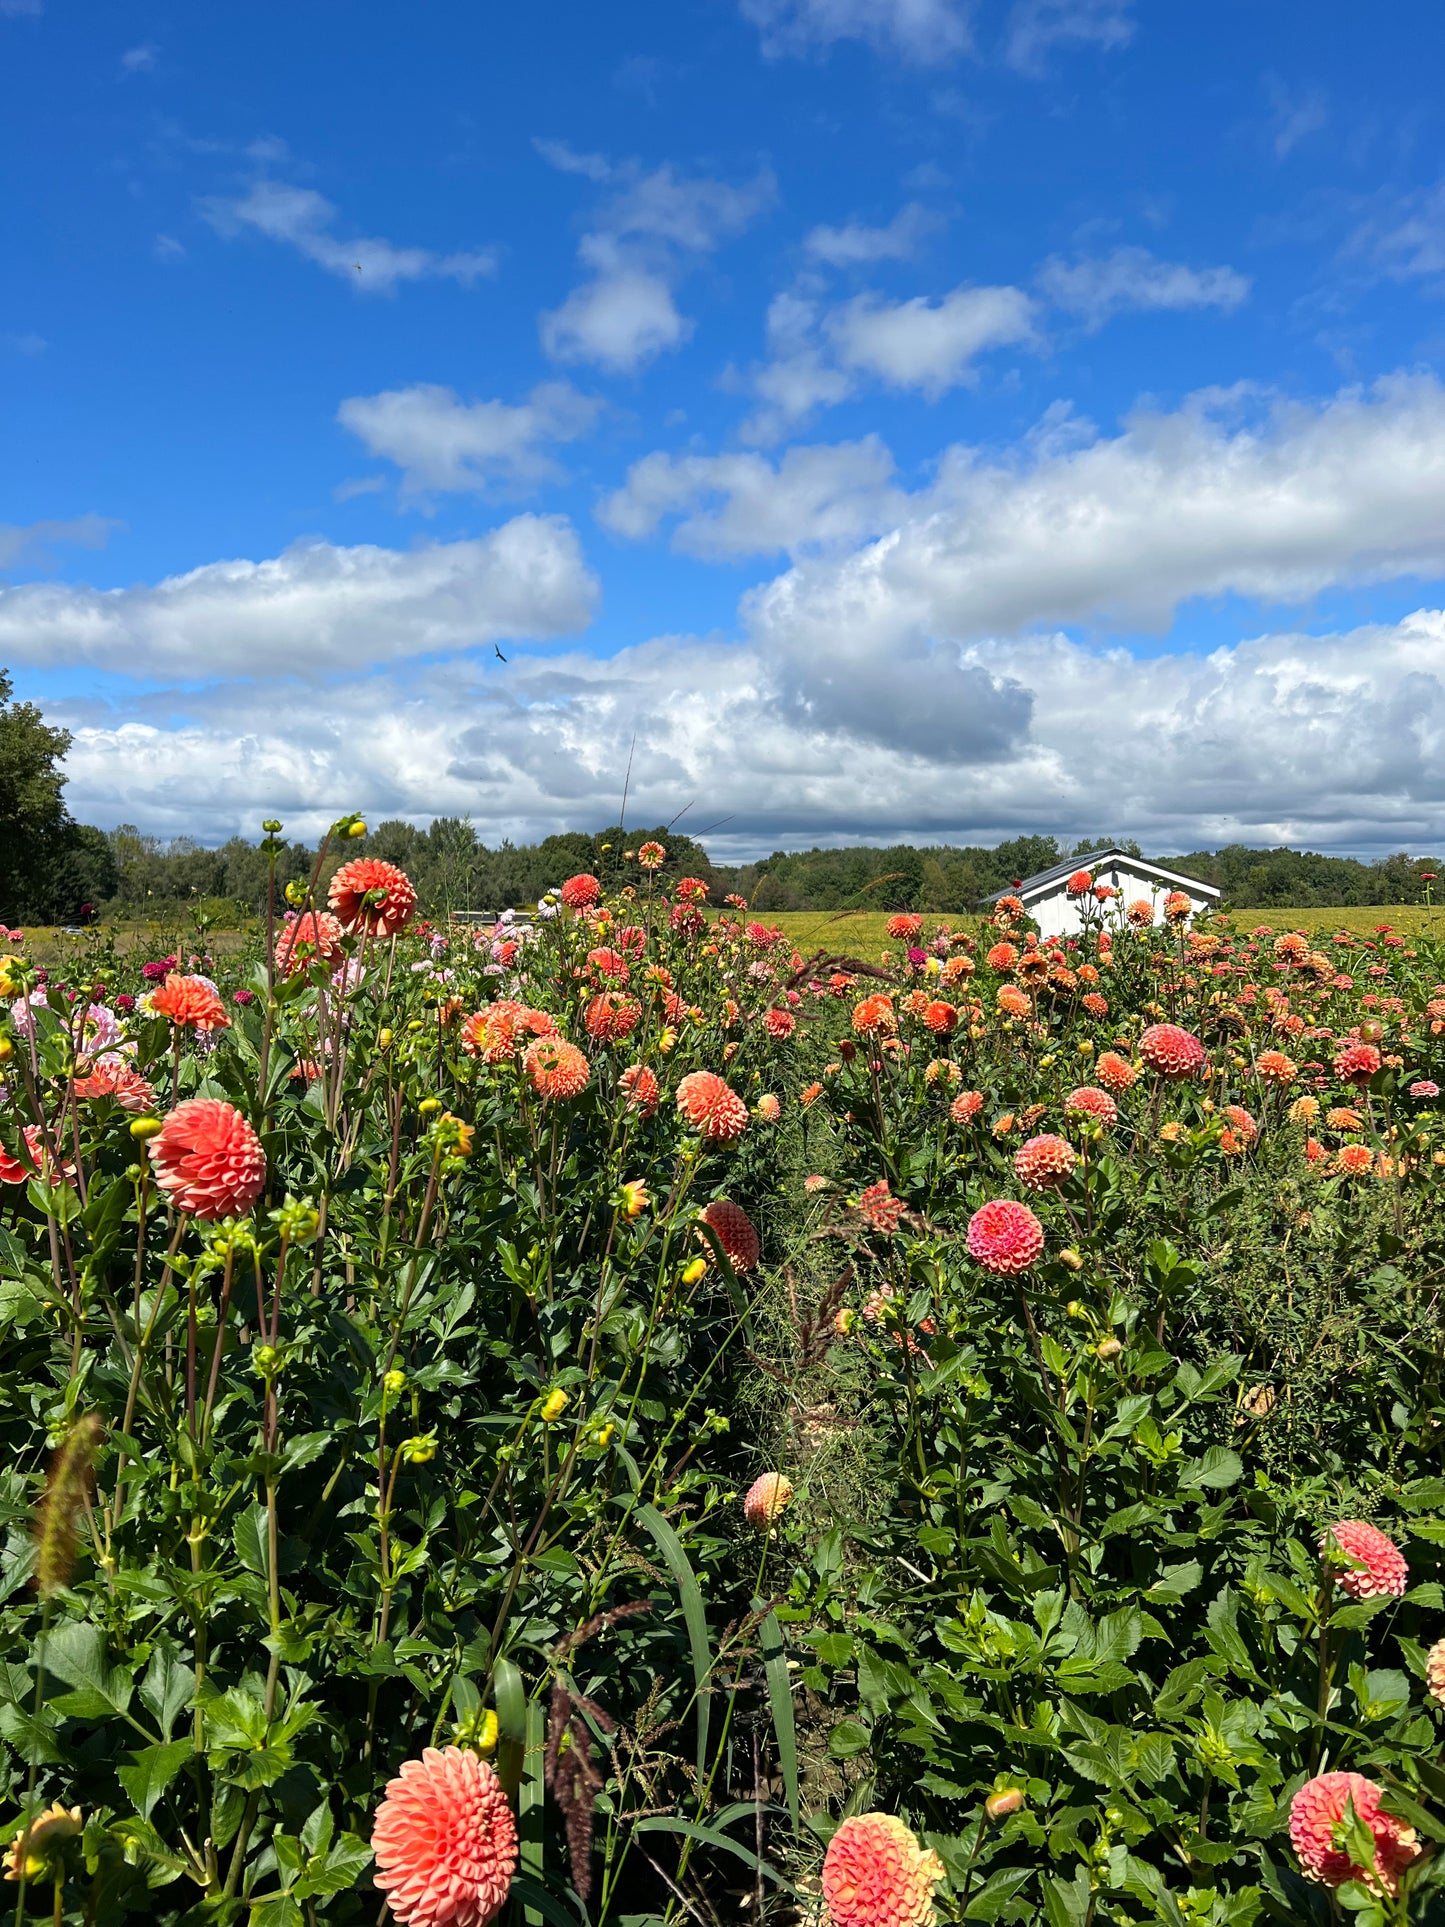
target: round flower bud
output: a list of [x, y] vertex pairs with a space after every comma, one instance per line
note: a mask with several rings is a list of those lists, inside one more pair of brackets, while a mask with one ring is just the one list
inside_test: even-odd
[[422, 1465], [430, 1462], [436, 1457], [437, 1445], [435, 1434], [429, 1433], [409, 1438], [402, 1443], [401, 1454], [404, 1461], [412, 1465]]
[[1101, 1361], [1108, 1362], [1118, 1357], [1123, 1352], [1123, 1345], [1119, 1339], [1111, 1337], [1100, 1342], [1096, 1348], [1096, 1354]]
[[558, 1386], [548, 1393], [542, 1402], [540, 1409], [540, 1414], [545, 1424], [553, 1424], [562, 1417], [570, 1402], [568, 1394]]
[[157, 1136], [163, 1128], [161, 1120], [152, 1116], [134, 1118], [129, 1126], [130, 1135], [137, 1140], [143, 1142]]
[[1021, 1789], [1013, 1787], [998, 1790], [985, 1800], [985, 1811], [989, 1820], [994, 1821], [1005, 1818], [1019, 1810], [1025, 1804], [1025, 1795]]
[[398, 1396], [404, 1391], [406, 1384], [406, 1375], [404, 1371], [399, 1369], [393, 1369], [386, 1372], [383, 1378], [383, 1388], [388, 1397]]
[[688, 1263], [684, 1268], [681, 1275], [683, 1284], [690, 1286], [696, 1284], [706, 1272], [707, 1264], [705, 1258], [696, 1258]]

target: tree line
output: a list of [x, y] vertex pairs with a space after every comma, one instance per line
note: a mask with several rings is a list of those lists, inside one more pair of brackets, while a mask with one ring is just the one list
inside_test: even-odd
[[[760, 913], [858, 908], [956, 914], [977, 908], [986, 897], [1063, 859], [1107, 847], [1115, 840], [1102, 837], [1069, 844], [1048, 836], [1022, 836], [992, 846], [855, 846], [778, 853], [742, 866], [715, 864], [697, 840], [665, 826], [565, 833], [531, 844], [485, 845], [469, 820], [444, 816], [423, 829], [401, 819], [384, 821], [331, 857], [326, 869], [355, 854], [372, 854], [406, 868], [431, 915], [528, 906], [571, 874], [592, 870], [608, 885], [644, 878], [627, 853], [654, 839], [668, 850], [657, 888], [687, 873], [707, 880], [713, 903], [740, 894]], [[0, 669], [0, 918], [11, 923], [76, 921], [107, 915], [163, 917], [198, 907], [217, 917], [265, 910], [269, 859], [257, 844], [237, 836], [213, 848], [188, 837], [158, 839], [126, 823], [108, 831], [73, 821], [65, 805], [62, 760], [72, 741], [68, 731], [47, 724], [37, 705], [14, 701], [12, 679]], [[1409, 904], [1421, 901], [1440, 860], [1400, 853], [1372, 862], [1280, 847], [1269, 851], [1234, 843], [1218, 850], [1159, 857], [1170, 868], [1218, 887], [1237, 909]], [[277, 886], [311, 875], [316, 848], [293, 840], [276, 857]]]

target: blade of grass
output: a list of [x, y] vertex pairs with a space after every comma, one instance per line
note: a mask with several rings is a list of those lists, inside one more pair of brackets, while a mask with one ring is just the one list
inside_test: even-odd
[[770, 1609], [761, 1625], [762, 1652], [765, 1676], [788, 1808], [795, 1833], [799, 1824], [799, 1800], [796, 1735], [791, 1685], [781, 1629], [774, 1610]]
[[707, 1780], [706, 1761], [711, 1709], [710, 1678], [713, 1664], [705, 1610], [697, 1579], [683, 1547], [674, 1530], [652, 1505], [638, 1506], [636, 1515], [649, 1530], [678, 1586], [690, 1647], [697, 1708], [697, 1771], [701, 1782]]

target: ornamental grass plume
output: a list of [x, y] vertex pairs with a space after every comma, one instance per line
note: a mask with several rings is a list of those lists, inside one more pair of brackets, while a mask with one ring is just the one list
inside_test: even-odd
[[1015, 1275], [1028, 1270], [1036, 1263], [1044, 1248], [1044, 1233], [1040, 1221], [1027, 1206], [1012, 1200], [994, 1200], [981, 1207], [969, 1221], [966, 1242], [969, 1254], [987, 1270], [999, 1276]]
[[752, 1485], [744, 1497], [744, 1515], [748, 1522], [757, 1528], [769, 1531], [795, 1494], [793, 1484], [785, 1475], [775, 1472], [763, 1473]]
[[[1356, 1879], [1376, 1894], [1397, 1894], [1400, 1876], [1422, 1852], [1414, 1829], [1379, 1808], [1384, 1788], [1358, 1773], [1335, 1771], [1316, 1776], [1299, 1788], [1291, 1803], [1289, 1826], [1291, 1841], [1306, 1876], [1332, 1889]], [[1343, 1841], [1350, 1808], [1375, 1840], [1373, 1863], [1367, 1866], [1357, 1863]]]
[[472, 1752], [449, 1746], [443, 1749], [426, 1748], [420, 1760], [408, 1760], [389, 1784], [373, 1825], [372, 1845], [377, 1867], [373, 1884], [384, 1892], [393, 1915], [405, 1927], [484, 1927], [497, 1917], [505, 1903], [518, 1860], [517, 1826], [494, 1768]]
[[230, 1027], [231, 1019], [215, 986], [206, 978], [171, 972], [151, 997], [151, 1007], [155, 1014], [167, 1017], [175, 1026], [205, 1033]]
[[34, 1584], [44, 1600], [69, 1583], [74, 1569], [78, 1545], [77, 1519], [90, 1493], [96, 1455], [105, 1432], [99, 1414], [91, 1412], [76, 1420], [50, 1460], [43, 1492], [35, 1513], [33, 1531], [36, 1554]]
[[923, 1848], [907, 1825], [895, 1816], [878, 1812], [845, 1818], [834, 1833], [825, 1857], [821, 1882], [829, 1927], [929, 1927], [934, 1919], [934, 1890], [944, 1877], [944, 1867], [936, 1852]]
[[332, 878], [327, 901], [344, 929], [389, 939], [400, 934], [410, 920], [418, 902], [415, 889], [407, 875], [395, 865], [373, 857], [358, 857], [343, 865]]
[[252, 1208], [266, 1183], [266, 1157], [254, 1129], [234, 1106], [219, 1099], [196, 1098], [184, 1101], [167, 1114], [158, 1133], [146, 1144], [158, 1184], [178, 1210], [206, 1221], [244, 1215]]
[[751, 1271], [759, 1260], [761, 1246], [758, 1232], [742, 1208], [726, 1198], [709, 1203], [699, 1214], [700, 1220], [715, 1232], [734, 1271], [740, 1273]]
[[1336, 1551], [1345, 1554], [1351, 1563], [1345, 1570], [1337, 1572], [1337, 1584], [1349, 1598], [1357, 1601], [1386, 1596], [1402, 1597], [1409, 1586], [1408, 1563], [1393, 1541], [1371, 1523], [1361, 1520], [1342, 1520], [1320, 1533], [1318, 1543], [1322, 1558], [1331, 1564]]
[[749, 1116], [746, 1104], [717, 1074], [705, 1070], [687, 1074], [679, 1083], [675, 1100], [679, 1113], [705, 1140], [726, 1141], [740, 1137], [747, 1128]]
[[1149, 1026], [1142, 1034], [1139, 1044], [1140, 1054], [1148, 1068], [1156, 1074], [1172, 1081], [1182, 1081], [1196, 1077], [1206, 1064], [1206, 1052], [1203, 1044], [1197, 1036], [1179, 1026], [1167, 1022]]
[[1076, 1162], [1075, 1153], [1066, 1140], [1054, 1134], [1042, 1133], [1027, 1139], [1014, 1154], [1014, 1170], [1021, 1183], [1031, 1190], [1041, 1191], [1057, 1187], [1073, 1174]]
[[536, 1093], [546, 1102], [570, 1100], [581, 1094], [590, 1081], [591, 1067], [586, 1055], [575, 1045], [559, 1037], [550, 1035], [537, 1038], [523, 1054], [522, 1066]]

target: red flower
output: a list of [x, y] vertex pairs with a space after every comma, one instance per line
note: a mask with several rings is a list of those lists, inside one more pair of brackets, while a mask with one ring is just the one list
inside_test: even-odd
[[597, 1041], [614, 1041], [625, 1039], [636, 1027], [642, 1016], [641, 1006], [636, 999], [617, 992], [603, 992], [590, 1000], [584, 1013], [584, 1023], [590, 1037]]
[[246, 1214], [260, 1196], [266, 1177], [266, 1158], [255, 1132], [239, 1111], [222, 1100], [199, 1098], [183, 1101], [167, 1115], [158, 1134], [147, 1145], [158, 1183], [180, 1211], [207, 1221]]
[[700, 1217], [716, 1234], [734, 1270], [740, 1273], [749, 1272], [757, 1264], [760, 1254], [759, 1234], [744, 1211], [730, 1200], [720, 1199], [712, 1202], [701, 1211]]
[[506, 1796], [492, 1767], [471, 1751], [425, 1748], [421, 1759], [404, 1762], [398, 1777], [390, 1781], [373, 1826], [372, 1844], [377, 1867], [373, 1883], [386, 1894], [391, 1912], [404, 1927], [486, 1927], [503, 1908], [518, 1861], [517, 1830]]
[[1093, 883], [1092, 876], [1088, 870], [1081, 869], [1071, 874], [1066, 883], [1066, 892], [1070, 898], [1080, 898], [1091, 891]]
[[[1376, 1893], [1394, 1894], [1398, 1891], [1399, 1875], [1421, 1854], [1414, 1830], [1380, 1809], [1382, 1787], [1358, 1773], [1336, 1771], [1320, 1775], [1304, 1784], [1292, 1799], [1289, 1826], [1291, 1842], [1307, 1875], [1332, 1889], [1356, 1878]], [[1348, 1803], [1373, 1836], [1376, 1850], [1369, 1868], [1358, 1865], [1338, 1840]]]
[[564, 906], [576, 910], [588, 908], [598, 902], [602, 893], [599, 880], [589, 873], [582, 873], [568, 879], [561, 887], [560, 896]]
[[1162, 1023], [1150, 1026], [1141, 1036], [1139, 1045], [1140, 1053], [1146, 1065], [1160, 1076], [1173, 1080], [1185, 1080], [1197, 1075], [1207, 1062], [1205, 1048], [1198, 1037], [1176, 1025]]
[[538, 1094], [546, 1101], [573, 1099], [585, 1089], [590, 1079], [591, 1069], [588, 1059], [578, 1047], [554, 1035], [546, 1035], [538, 1038], [525, 1052], [522, 1061], [524, 1069]]
[[277, 940], [275, 955], [276, 967], [286, 978], [315, 960], [334, 965], [342, 956], [342, 928], [338, 918], [325, 911], [314, 913], [308, 911], [283, 928]]
[[856, 1208], [865, 1221], [877, 1231], [892, 1236], [907, 1209], [905, 1202], [891, 1194], [888, 1180], [885, 1178], [866, 1188], [859, 1196]]
[[619, 1087], [624, 1096], [627, 1108], [638, 1112], [644, 1116], [650, 1116], [655, 1112], [659, 1097], [659, 1088], [657, 1078], [651, 1069], [645, 1066], [636, 1065], [624, 1070], [619, 1080]]
[[1110, 1127], [1117, 1121], [1118, 1107], [1113, 1097], [1106, 1091], [1097, 1087], [1088, 1086], [1077, 1088], [1066, 1097], [1064, 1109], [1067, 1115], [1086, 1117]]
[[946, 1035], [956, 1027], [959, 1020], [959, 1012], [955, 1006], [943, 1000], [930, 1000], [923, 1012], [923, 1022], [930, 1031], [937, 1035]]
[[969, 1220], [966, 1241], [969, 1254], [993, 1274], [1008, 1276], [1028, 1270], [1036, 1263], [1044, 1248], [1044, 1232], [1039, 1220], [1027, 1206], [1012, 1200], [996, 1200], [985, 1204]]
[[1026, 1140], [1014, 1154], [1014, 1169], [1021, 1182], [1029, 1189], [1041, 1191], [1060, 1184], [1073, 1174], [1076, 1160], [1074, 1151], [1067, 1141], [1055, 1134], [1043, 1133]]
[[[37, 1174], [42, 1182], [54, 1184], [57, 1180], [54, 1161], [38, 1126], [33, 1124], [25, 1127], [23, 1135], [33, 1170], [0, 1147], [0, 1182], [15, 1185], [27, 1184]], [[61, 1160], [59, 1182], [67, 1182], [75, 1178], [75, 1165]]]
[[1338, 1575], [1339, 1588], [1352, 1600], [1361, 1600], [1384, 1596], [1400, 1597], [1407, 1591], [1409, 1580], [1407, 1561], [1393, 1542], [1375, 1526], [1363, 1520], [1343, 1520], [1321, 1533], [1319, 1540], [1321, 1555], [1330, 1553], [1330, 1540], [1355, 1563]]
[[202, 978], [173, 973], [167, 975], [163, 984], [151, 996], [152, 1007], [156, 1013], [168, 1017], [179, 1028], [190, 1028], [203, 1032], [230, 1027], [231, 1021], [220, 995], [210, 983]]
[[753, 1484], [744, 1498], [744, 1513], [749, 1523], [759, 1528], [770, 1529], [793, 1496], [794, 1488], [790, 1480], [780, 1473], [771, 1472], [761, 1475]]
[[829, 1927], [931, 1927], [934, 1917], [934, 1889], [944, 1879], [944, 1868], [937, 1854], [922, 1847], [905, 1823], [893, 1815], [872, 1813], [845, 1818], [834, 1834], [825, 1857], [821, 1882]]
[[1373, 1044], [1355, 1043], [1341, 1050], [1333, 1059], [1334, 1073], [1339, 1080], [1365, 1086], [1381, 1068], [1382, 1060], [1380, 1051]]
[[676, 1095], [677, 1109], [686, 1120], [704, 1139], [729, 1140], [741, 1136], [748, 1123], [747, 1107], [719, 1075], [705, 1071], [689, 1073], [681, 1080]]
[[373, 857], [359, 857], [342, 866], [332, 878], [327, 899], [344, 929], [362, 931], [385, 938], [394, 937], [404, 929], [416, 906], [416, 891], [406, 874], [394, 865]]

